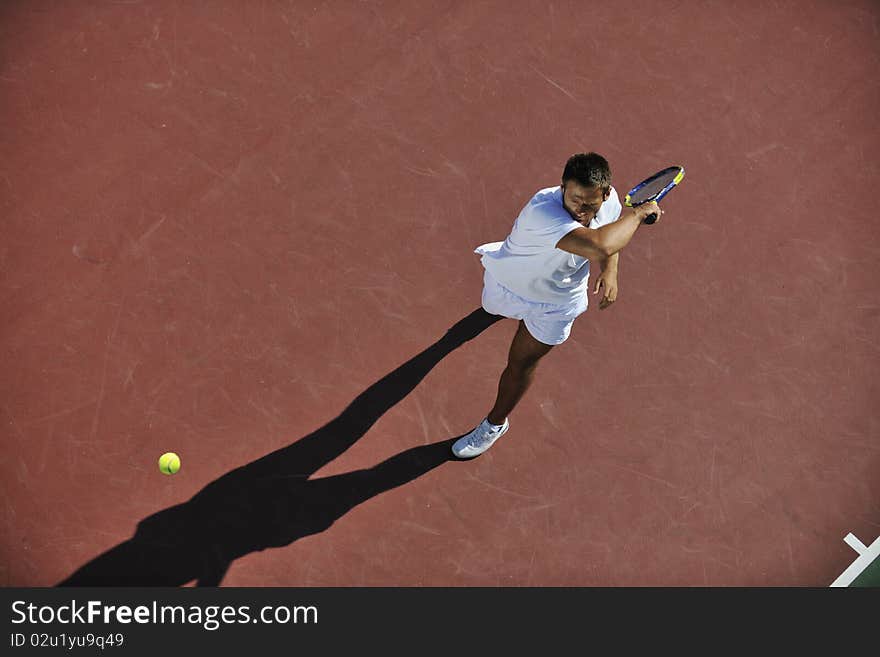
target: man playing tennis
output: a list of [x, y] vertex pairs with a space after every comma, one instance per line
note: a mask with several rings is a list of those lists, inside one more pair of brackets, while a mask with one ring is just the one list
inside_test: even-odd
[[579, 153], [569, 158], [562, 173], [562, 185], [539, 190], [521, 211], [505, 241], [485, 244], [476, 249], [485, 268], [482, 306], [488, 313], [519, 320], [519, 326], [511, 344], [507, 365], [500, 377], [495, 403], [485, 419], [474, 429], [453, 444], [452, 451], [457, 458], [472, 458], [483, 453], [509, 429], [508, 416], [531, 384], [539, 360], [555, 346], [565, 341], [569, 336], [574, 319], [587, 309], [588, 281], [591, 261], [600, 268], [592, 293], [604, 292], [599, 306], [602, 310], [615, 302], [618, 293], [617, 274], [619, 251], [627, 245], [645, 218], [655, 212], [658, 222], [662, 213], [656, 202], [648, 202], [633, 208], [623, 208], [611, 181], [611, 170], [605, 158], [595, 153]]

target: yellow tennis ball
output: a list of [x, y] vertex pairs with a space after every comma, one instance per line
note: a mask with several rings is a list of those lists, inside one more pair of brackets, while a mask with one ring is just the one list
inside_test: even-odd
[[168, 452], [161, 455], [158, 461], [159, 469], [163, 474], [170, 475], [177, 473], [179, 471], [181, 463], [178, 455], [172, 452]]

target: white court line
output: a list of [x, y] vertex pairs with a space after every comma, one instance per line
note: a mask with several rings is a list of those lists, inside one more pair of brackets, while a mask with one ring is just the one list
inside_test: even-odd
[[852, 533], [848, 533], [848, 534], [843, 540], [858, 553], [861, 555], [867, 550], [866, 546], [856, 537]]
[[876, 559], [880, 556], [880, 536], [868, 547], [867, 547], [857, 538], [850, 532], [843, 540], [860, 555], [855, 560], [829, 587], [847, 587]]

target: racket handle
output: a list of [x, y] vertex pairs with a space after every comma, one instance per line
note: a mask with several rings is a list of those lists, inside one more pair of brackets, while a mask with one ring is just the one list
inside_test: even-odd
[[656, 221], [657, 217], [657, 213], [653, 213], [643, 218], [643, 223], [648, 224], [652, 224]]

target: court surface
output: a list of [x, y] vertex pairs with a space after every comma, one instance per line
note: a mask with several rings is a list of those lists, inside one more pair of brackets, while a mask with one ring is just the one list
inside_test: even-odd
[[[5, 2], [0, 10], [0, 218], [0, 440], [0, 585], [145, 584], [255, 586], [828, 586], [857, 556], [842, 539], [850, 532], [868, 546], [880, 535], [880, 243], [872, 191], [878, 187], [880, 12], [875, 1], [679, 2], [658, 11], [656, 3], [496, 2]], [[491, 406], [515, 322], [490, 322], [479, 311], [482, 271], [474, 246], [504, 238], [522, 205], [540, 188], [557, 184], [567, 156], [590, 149], [608, 157], [619, 193], [662, 166], [683, 164], [687, 178], [665, 199], [662, 223], [642, 228], [621, 256], [619, 301], [601, 313], [595, 299], [566, 342], [546, 356], [503, 441], [473, 462], [449, 461], [448, 444], [480, 421]], [[167, 450], [182, 456], [181, 472], [164, 477], [155, 462]]]

